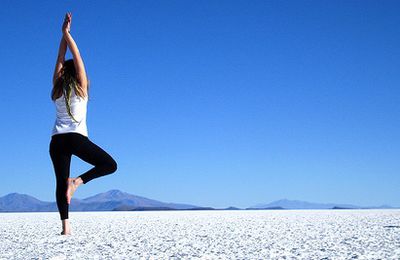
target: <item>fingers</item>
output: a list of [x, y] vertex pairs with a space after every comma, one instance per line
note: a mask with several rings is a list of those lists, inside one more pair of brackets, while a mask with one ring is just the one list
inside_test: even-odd
[[72, 13], [71, 12], [67, 12], [65, 16], [65, 20], [66, 22], [70, 22], [72, 18]]
[[71, 23], [72, 19], [72, 14], [71, 12], [67, 12], [65, 15], [65, 17], [62, 28], [63, 33], [66, 32], [70, 32]]

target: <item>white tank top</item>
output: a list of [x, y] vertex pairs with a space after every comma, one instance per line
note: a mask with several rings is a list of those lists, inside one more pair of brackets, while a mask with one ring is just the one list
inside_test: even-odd
[[70, 109], [74, 119], [72, 119], [68, 113], [64, 97], [63, 95], [54, 101], [56, 108], [56, 118], [54, 126], [52, 131], [52, 135], [72, 132], [81, 134], [87, 137], [88, 133], [86, 122], [87, 107], [88, 97], [82, 98], [76, 95], [75, 91], [72, 90], [70, 101]]

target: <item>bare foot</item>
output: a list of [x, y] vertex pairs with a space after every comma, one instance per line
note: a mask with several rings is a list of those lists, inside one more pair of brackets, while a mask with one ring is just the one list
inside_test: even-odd
[[71, 234], [70, 230], [69, 232], [63, 231], [59, 234], [64, 235], [71, 235]]
[[67, 203], [70, 204], [71, 199], [74, 193], [78, 187], [80, 185], [76, 182], [76, 178], [68, 178], [67, 183], [68, 186], [67, 187], [66, 198], [67, 196]]

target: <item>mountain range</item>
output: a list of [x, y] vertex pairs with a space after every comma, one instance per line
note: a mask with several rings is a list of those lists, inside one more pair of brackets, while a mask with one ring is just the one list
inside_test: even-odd
[[282, 199], [280, 200], [274, 201], [270, 203], [258, 204], [246, 209], [273, 209], [277, 208], [286, 209], [374, 209], [395, 208], [388, 205], [374, 206], [363, 207], [355, 205], [349, 204], [327, 203], [315, 203], [303, 201], [295, 200]]
[[[80, 199], [73, 198], [69, 207], [70, 211], [124, 211], [163, 210], [213, 210], [216, 208], [208, 207], [203, 207], [189, 204], [173, 203], [168, 203], [130, 194], [119, 190], [111, 190], [106, 192], [97, 194], [88, 198]], [[48, 202], [39, 200], [29, 195], [16, 193], [10, 193], [0, 198], [0, 212], [40, 212], [57, 211], [57, 206], [55, 202]], [[387, 205], [366, 207], [362, 207], [350, 204], [320, 203], [314, 203], [303, 201], [282, 199], [270, 203], [258, 204], [245, 209], [253, 210], [254, 209], [266, 209], [270, 210], [277, 209], [351, 209], [374, 208], [394, 208]], [[222, 208], [225, 210], [241, 210], [232, 206], [227, 208]]]
[[[111, 190], [104, 193], [100, 193], [84, 199], [77, 199], [73, 198], [69, 207], [70, 211], [100, 211], [123, 210], [145, 209], [149, 210], [154, 209], [175, 209], [177, 210], [199, 208], [194, 205], [174, 203], [167, 203], [138, 196], [127, 193], [117, 190]], [[4, 212], [47, 211], [57, 211], [57, 206], [55, 202], [49, 202], [41, 201], [29, 195], [16, 193], [11, 193], [0, 198], [0, 211]]]

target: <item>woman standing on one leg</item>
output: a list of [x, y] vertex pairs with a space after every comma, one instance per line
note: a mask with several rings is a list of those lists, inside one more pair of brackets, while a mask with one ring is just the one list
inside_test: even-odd
[[[115, 172], [117, 168], [117, 165], [113, 158], [98, 146], [89, 140], [86, 123], [86, 116], [88, 97], [88, 82], [83, 61], [77, 46], [70, 33], [70, 29], [72, 18], [71, 13], [67, 13], [62, 28], [63, 35], [60, 43], [58, 56], [53, 78], [53, 86], [51, 97], [55, 104], [56, 110], [56, 119], [52, 134], [49, 151], [53, 164], [56, 177], [56, 199], [58, 208], [62, 222], [62, 235], [67, 235], [71, 233], [70, 225], [68, 219], [68, 211], [71, 198], [77, 188], [95, 178]], [[76, 178], [70, 178], [70, 164], [72, 154], [95, 166], [93, 168]], [[65, 56], [67, 47], [70, 49], [73, 59], [65, 61]]]

